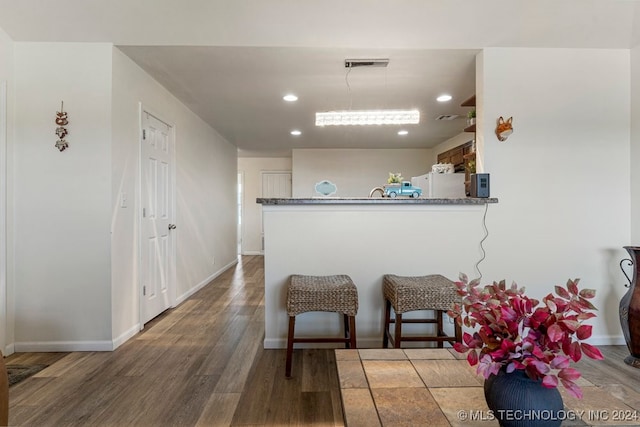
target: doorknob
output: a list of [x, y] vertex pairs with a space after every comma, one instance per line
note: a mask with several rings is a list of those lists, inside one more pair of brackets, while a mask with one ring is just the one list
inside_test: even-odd
[[176, 229], [176, 225], [174, 224], [169, 224], [168, 227], [169, 231], [170, 230]]

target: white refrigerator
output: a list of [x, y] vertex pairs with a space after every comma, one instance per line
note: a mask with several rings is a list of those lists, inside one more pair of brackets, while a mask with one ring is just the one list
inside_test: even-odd
[[462, 173], [437, 173], [431, 172], [424, 175], [411, 178], [412, 185], [419, 187], [423, 190], [422, 197], [431, 198], [462, 198], [466, 197], [464, 179], [466, 174]]

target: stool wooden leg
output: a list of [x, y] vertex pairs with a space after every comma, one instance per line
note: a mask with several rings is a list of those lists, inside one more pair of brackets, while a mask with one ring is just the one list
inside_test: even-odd
[[287, 341], [286, 360], [286, 377], [289, 378], [291, 377], [292, 361], [293, 346], [295, 323], [295, 316], [290, 316], [289, 319], [288, 337]]
[[[348, 340], [350, 336], [351, 331], [350, 330], [349, 317], [347, 314], [343, 314], [344, 332], [344, 336], [345, 340]], [[350, 348], [350, 343], [349, 341], [345, 341], [345, 348]]]
[[385, 300], [385, 317], [384, 322], [383, 339], [383, 343], [382, 347], [387, 349], [389, 340], [388, 338], [390, 322], [390, 312], [391, 304], [389, 300]]
[[355, 316], [349, 316], [349, 328], [350, 336], [349, 334], [350, 342], [350, 347], [351, 349], [355, 349], [357, 348], [356, 337], [356, 331]]
[[[439, 337], [443, 337], [447, 334], [444, 333], [443, 322], [444, 311], [440, 310], [436, 310], [435, 312], [437, 320], [437, 334], [435, 334]], [[437, 343], [437, 347], [439, 348], [443, 348], [444, 346], [444, 342], [442, 341], [438, 341]]]
[[399, 348], [401, 347], [402, 325], [402, 314], [400, 314], [396, 312], [395, 315], [395, 334], [393, 340], [394, 348]]

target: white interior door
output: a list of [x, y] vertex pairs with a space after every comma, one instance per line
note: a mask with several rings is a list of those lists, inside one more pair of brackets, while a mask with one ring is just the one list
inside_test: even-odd
[[175, 292], [173, 274], [175, 262], [174, 239], [176, 225], [172, 223], [174, 215], [173, 186], [174, 179], [173, 174], [173, 134], [171, 126], [161, 121], [146, 111], [142, 111], [141, 169], [141, 266], [140, 270], [141, 294], [141, 324], [146, 323], [173, 305]]

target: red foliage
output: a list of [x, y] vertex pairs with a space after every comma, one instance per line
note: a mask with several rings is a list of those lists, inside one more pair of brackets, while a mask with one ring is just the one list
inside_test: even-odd
[[456, 343], [453, 348], [460, 353], [468, 352], [467, 359], [471, 366], [478, 365], [477, 371], [486, 378], [502, 369], [508, 371], [523, 370], [533, 379], [540, 379], [545, 387], [556, 387], [560, 381], [571, 395], [581, 398], [583, 393], [575, 382], [581, 375], [576, 369], [569, 367], [570, 361], [578, 362], [583, 354], [593, 359], [602, 360], [603, 356], [599, 349], [582, 341], [588, 339], [592, 333], [592, 326], [582, 323], [596, 315], [590, 311], [597, 310], [589, 300], [595, 297], [595, 290], [578, 288], [579, 279], [567, 281], [566, 287], [555, 285], [555, 295], [549, 294], [543, 298], [542, 303], [525, 295], [525, 289], [513, 284], [507, 288], [504, 281], [497, 282], [481, 287], [477, 279], [469, 282], [466, 275], [462, 274], [456, 285], [458, 292], [463, 298], [462, 305], [456, 304], [448, 313], [458, 324], [474, 329], [473, 333], [464, 332], [463, 343]]

